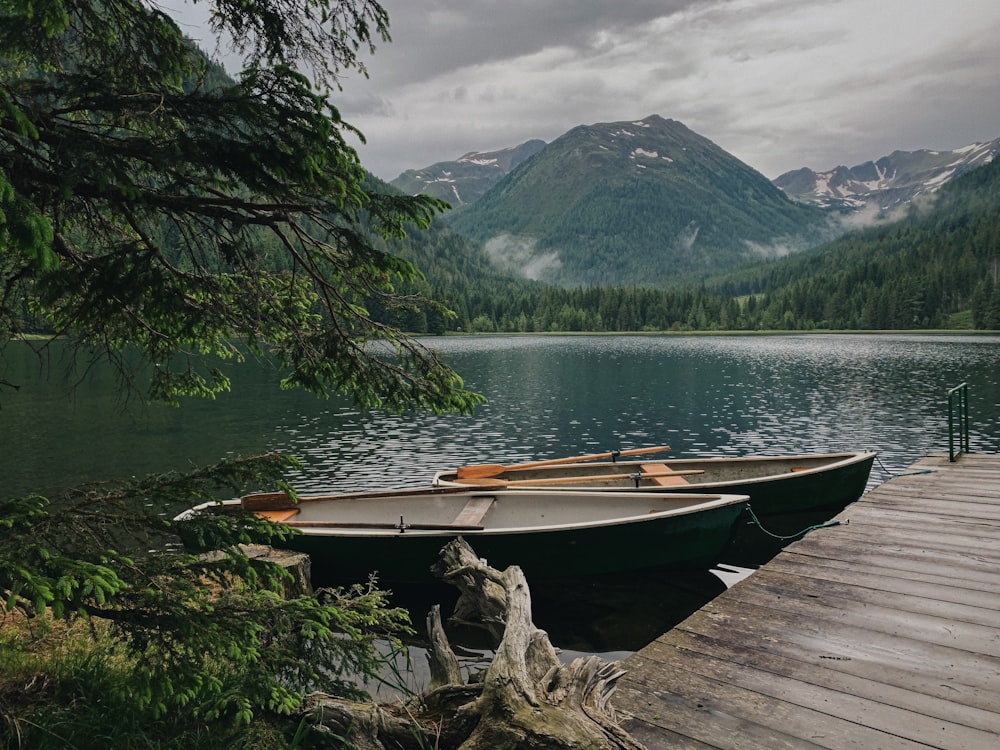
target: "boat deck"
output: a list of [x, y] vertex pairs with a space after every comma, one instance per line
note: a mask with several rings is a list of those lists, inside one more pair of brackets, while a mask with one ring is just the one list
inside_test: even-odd
[[613, 701], [625, 729], [651, 750], [820, 748], [990, 750], [1000, 747], [1000, 455], [966, 455], [950, 464], [947, 456], [929, 456], [858, 500], [835, 518], [842, 524], [815, 530], [629, 659]]

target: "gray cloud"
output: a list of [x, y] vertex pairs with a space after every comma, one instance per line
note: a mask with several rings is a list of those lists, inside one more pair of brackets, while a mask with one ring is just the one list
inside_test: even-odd
[[382, 0], [391, 17], [392, 42], [381, 46], [366, 62], [371, 78], [347, 77], [338, 105], [345, 119], [365, 133], [368, 143], [358, 149], [366, 166], [384, 179], [474, 150], [500, 149], [535, 137], [550, 141], [576, 125], [638, 118], [654, 113], [679, 120], [770, 177], [803, 166], [823, 169], [875, 159], [896, 149], [949, 149], [1000, 136], [1000, 5], [994, 0], [668, 0], [506, 0], [430, 0], [421, 3]]
[[436, 0], [414, 3], [403, 0], [387, 0], [382, 4], [390, 13], [392, 42], [378, 51], [370, 66], [385, 75], [385, 85], [393, 86], [423, 81], [449, 71], [529, 55], [556, 44], [574, 49], [583, 54], [599, 46], [604, 33], [626, 32], [658, 18], [692, 6], [705, 4], [704, 0], [635, 0], [612, 3], [600, 0], [511, 0], [500, 2], [492, 0]]

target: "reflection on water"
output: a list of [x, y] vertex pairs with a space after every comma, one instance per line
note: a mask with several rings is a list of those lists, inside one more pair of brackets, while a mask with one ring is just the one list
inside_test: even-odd
[[321, 400], [304, 393], [280, 391], [267, 367], [254, 363], [234, 372], [234, 390], [212, 401], [188, 400], [179, 408], [121, 403], [111, 374], [95, 368], [73, 388], [57, 379], [35, 384], [36, 361], [9, 347], [3, 371], [22, 389], [0, 394], [0, 427], [4, 448], [0, 463], [8, 492], [46, 490], [86, 480], [200, 466], [228, 455], [281, 451], [301, 456], [305, 465], [295, 478], [302, 490], [351, 490], [425, 485], [436, 470], [472, 463], [512, 462], [649, 445], [671, 444], [675, 456], [713, 456], [877, 449], [882, 466], [897, 472], [929, 451], [947, 450], [947, 389], [969, 381], [972, 450], [1000, 450], [1000, 336], [843, 335], [792, 336], [583, 336], [451, 337], [426, 339], [460, 371], [468, 386], [490, 399], [472, 416], [363, 413], [341, 398]]
[[[710, 571], [645, 570], [637, 572], [576, 578], [528, 580], [532, 602], [533, 620], [537, 627], [546, 631], [553, 645], [563, 650], [592, 653], [628, 653], [641, 648], [703, 606], [727, 587], [722, 579]], [[424, 645], [424, 622], [431, 605], [440, 603], [444, 618], [451, 614], [458, 596], [457, 589], [443, 583], [416, 584], [381, 581], [381, 585], [392, 592], [391, 604], [408, 609], [416, 629], [420, 631], [414, 641], [417, 646]], [[446, 630], [452, 643], [468, 649], [487, 650], [493, 646], [485, 632], [475, 627], [447, 624]], [[316, 585], [336, 585], [350, 582], [320, 579]]]
[[306, 455], [307, 463], [298, 480], [309, 488], [423, 484], [435, 470], [468, 463], [509, 462], [654, 444], [670, 444], [676, 456], [732, 455], [869, 449], [879, 451], [882, 465], [890, 471], [900, 470], [927, 452], [947, 449], [946, 390], [963, 381], [971, 382], [972, 449], [998, 450], [1000, 340], [994, 337], [816, 336], [771, 337], [594, 337], [450, 338], [432, 341], [465, 377], [467, 384], [491, 400], [472, 417], [361, 416], [348, 409], [318, 416], [306, 428], [282, 435], [282, 448]]
[[697, 610], [725, 589], [723, 581], [709, 571], [664, 571], [652, 570], [632, 574], [559, 581], [530, 582], [535, 623], [548, 633], [553, 644], [560, 648], [583, 652], [626, 652], [638, 650]]
[[[2, 364], [5, 378], [22, 384], [20, 391], [0, 393], [0, 463], [6, 493], [52, 490], [90, 480], [202, 466], [225, 456], [280, 451], [301, 456], [304, 467], [292, 478], [302, 491], [342, 491], [427, 485], [435, 471], [464, 464], [503, 463], [650, 445], [671, 445], [674, 456], [719, 456], [872, 450], [880, 452], [870, 485], [878, 484], [929, 452], [947, 451], [947, 389], [969, 382], [972, 451], [1000, 451], [1000, 337], [916, 335], [796, 335], [792, 336], [578, 336], [456, 337], [426, 339], [460, 372], [468, 386], [490, 399], [472, 416], [363, 413], [342, 398], [318, 400], [304, 393], [280, 391], [264, 365], [254, 364], [233, 373], [234, 391], [213, 401], [188, 401], [179, 409], [121, 404], [113, 377], [98, 367], [69, 385], [58, 379], [36, 383], [37, 363], [25, 350], [9, 346]], [[650, 572], [644, 575], [574, 582], [533, 590], [536, 618], [562, 648], [603, 651], [631, 650], [652, 634], [659, 634], [716, 595], [730, 574], [706, 573], [683, 580]], [[774, 553], [775, 542], [745, 530], [726, 563], [739, 569], [754, 567]], [[425, 597], [413, 610], [420, 623], [431, 601]], [[812, 524], [794, 520], [781, 533], [792, 533]]]
[[[576, 578], [528, 580], [532, 599], [533, 620], [538, 627], [546, 631], [553, 645], [570, 653], [599, 653], [619, 658], [641, 648], [701, 608], [724, 590], [770, 559], [806, 530], [820, 527], [838, 512], [832, 511], [766, 517], [753, 523], [749, 516], [741, 520], [731, 545], [716, 568], [704, 570], [655, 569]], [[441, 604], [444, 617], [452, 612], [458, 597], [458, 590], [444, 582], [404, 583], [382, 580], [379, 584], [392, 592], [392, 605], [407, 608], [419, 632], [412, 645], [425, 646], [423, 624], [431, 604]], [[451, 642], [467, 649], [484, 652], [492, 647], [487, 635], [479, 629], [451, 624], [446, 627]], [[315, 585], [344, 585], [353, 582], [322, 578], [322, 571], [313, 571]]]

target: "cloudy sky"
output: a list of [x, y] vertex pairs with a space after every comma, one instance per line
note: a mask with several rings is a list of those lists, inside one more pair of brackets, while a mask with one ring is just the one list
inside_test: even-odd
[[[820, 171], [841, 164], [851, 166], [896, 150], [951, 149], [1000, 137], [1000, 2], [989, 0], [420, 0], [381, 0], [390, 15], [392, 41], [366, 60], [370, 78], [350, 74], [336, 103], [345, 119], [363, 132], [369, 143], [357, 146], [365, 167], [384, 179], [473, 151], [495, 150], [536, 138], [551, 141], [576, 125], [637, 119], [653, 114], [678, 120], [770, 178], [804, 165]], [[181, 14], [191, 35], [198, 37], [196, 15]]]

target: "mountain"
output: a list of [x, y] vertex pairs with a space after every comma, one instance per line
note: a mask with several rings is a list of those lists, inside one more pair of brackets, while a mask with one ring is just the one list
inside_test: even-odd
[[653, 115], [642, 120], [577, 126], [516, 168], [475, 203], [461, 207], [447, 218], [457, 230], [483, 243], [497, 266], [527, 277], [565, 286], [632, 284], [667, 286], [712, 271], [738, 266], [811, 245], [827, 214], [818, 208], [793, 202], [764, 176], [677, 121]]
[[406, 171], [389, 184], [410, 195], [427, 195], [443, 199], [454, 205], [460, 205], [475, 202], [513, 169], [546, 147], [545, 141], [535, 139], [511, 148], [490, 152], [470, 152], [454, 161], [440, 162], [423, 169]]
[[1000, 138], [989, 142], [973, 144], [953, 151], [895, 151], [888, 156], [851, 167], [839, 166], [826, 172], [815, 172], [807, 168], [791, 171], [777, 177], [773, 182], [792, 199], [800, 202], [829, 208], [854, 209], [875, 205], [882, 210], [888, 210], [912, 200], [919, 195], [936, 191], [944, 184], [975, 168], [991, 162], [1000, 151]]

